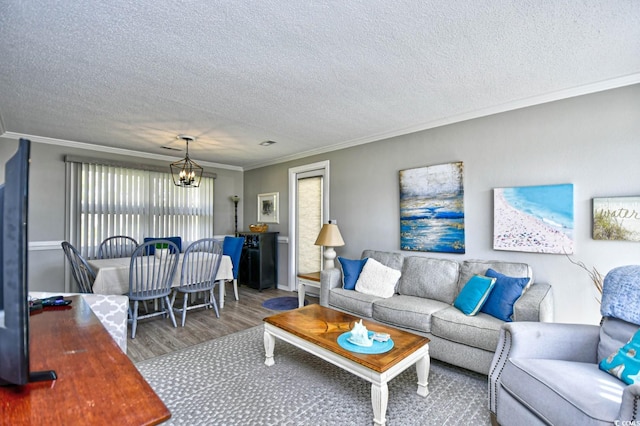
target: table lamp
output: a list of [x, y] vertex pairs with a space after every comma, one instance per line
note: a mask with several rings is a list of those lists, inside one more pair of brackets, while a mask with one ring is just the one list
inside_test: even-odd
[[326, 224], [324, 224], [314, 244], [320, 246], [324, 246], [324, 259], [325, 257], [324, 269], [329, 269], [334, 268], [334, 260], [336, 256], [336, 253], [333, 247], [342, 246], [345, 244], [335, 220], [331, 220]]

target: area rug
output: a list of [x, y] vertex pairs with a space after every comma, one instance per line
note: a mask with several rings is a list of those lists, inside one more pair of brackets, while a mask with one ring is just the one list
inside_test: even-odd
[[[259, 326], [136, 364], [138, 369], [173, 414], [166, 425], [371, 425], [373, 417], [369, 383], [346, 372], [287, 343], [276, 339], [275, 352], [275, 365], [268, 367], [264, 364], [263, 327]], [[423, 397], [417, 396], [417, 376], [415, 368], [410, 368], [389, 382], [389, 400], [386, 419], [388, 425], [490, 425], [487, 398], [487, 377], [432, 360], [429, 378], [429, 396]]]
[[[298, 308], [299, 304], [297, 297], [277, 297], [266, 300], [262, 304], [262, 306], [268, 309], [277, 310], [289, 310]], [[305, 300], [305, 306], [309, 303]]]

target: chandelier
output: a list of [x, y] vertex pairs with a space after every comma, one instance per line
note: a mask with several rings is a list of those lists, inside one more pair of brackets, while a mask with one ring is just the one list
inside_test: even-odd
[[179, 135], [177, 139], [183, 139], [186, 143], [186, 154], [184, 159], [170, 164], [171, 172], [174, 184], [181, 187], [191, 188], [199, 187], [203, 172], [203, 168], [189, 158], [189, 142], [193, 142], [196, 138], [184, 135]]

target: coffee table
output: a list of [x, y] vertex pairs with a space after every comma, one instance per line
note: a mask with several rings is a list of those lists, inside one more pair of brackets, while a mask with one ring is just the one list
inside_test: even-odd
[[428, 348], [428, 338], [369, 321], [362, 321], [368, 330], [389, 333], [395, 345], [389, 352], [381, 354], [360, 354], [342, 348], [337, 342], [338, 336], [352, 329], [354, 323], [361, 320], [357, 317], [312, 303], [312, 305], [270, 316], [264, 319], [264, 343], [266, 356], [265, 365], [270, 366], [274, 365], [274, 356], [275, 338], [285, 341], [335, 365], [371, 383], [371, 397], [374, 415], [374, 423], [384, 425], [388, 400], [388, 382], [412, 365], [416, 365], [418, 380], [417, 393], [424, 397], [428, 395], [428, 378], [430, 363]]

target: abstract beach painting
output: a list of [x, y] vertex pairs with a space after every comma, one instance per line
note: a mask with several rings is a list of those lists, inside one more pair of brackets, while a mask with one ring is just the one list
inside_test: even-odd
[[400, 245], [402, 250], [436, 252], [459, 253], [465, 253], [463, 162], [455, 162], [446, 164], [403, 170], [399, 172], [400, 182]]
[[640, 197], [612, 197], [608, 198], [593, 198], [593, 239], [598, 240], [611, 240], [640, 241]]
[[572, 254], [574, 249], [573, 234], [574, 224], [573, 201], [573, 184], [568, 184], [499, 188], [494, 188], [494, 238], [493, 249], [498, 250], [504, 250], [543, 253], [562, 254]]

